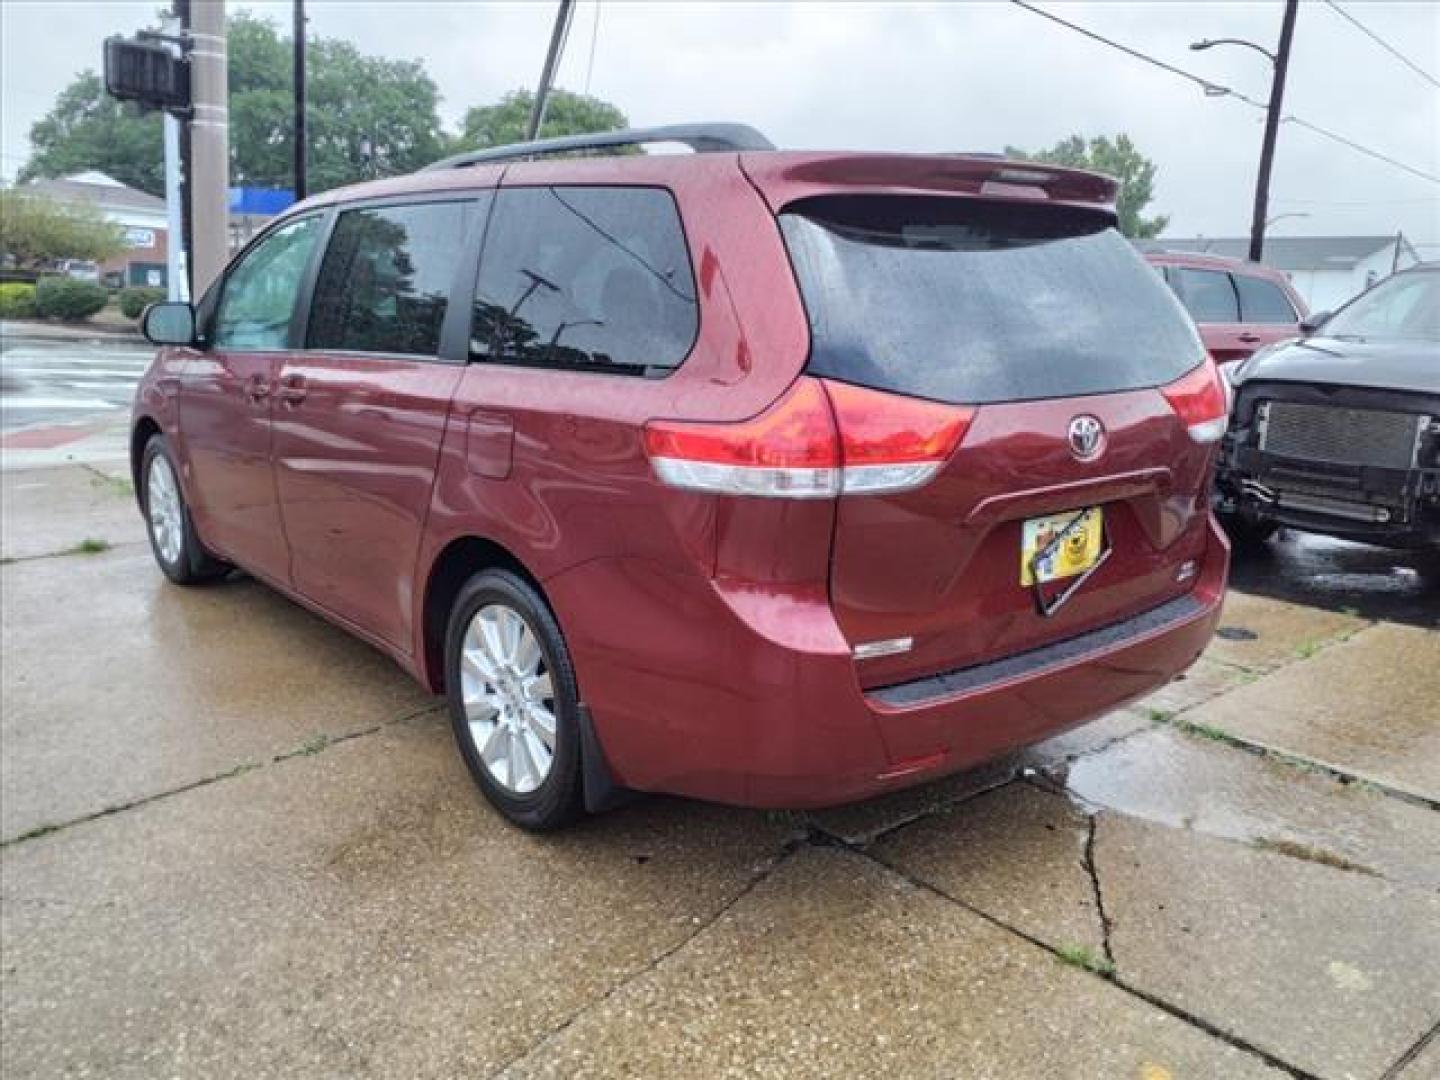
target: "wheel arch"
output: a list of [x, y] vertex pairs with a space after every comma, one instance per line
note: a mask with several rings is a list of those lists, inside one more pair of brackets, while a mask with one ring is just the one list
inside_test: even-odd
[[513, 552], [497, 542], [480, 536], [466, 535], [451, 540], [435, 557], [427, 573], [422, 610], [422, 645], [421, 670], [428, 687], [437, 693], [445, 690], [444, 655], [446, 629], [453, 601], [466, 581], [476, 573], [488, 569], [504, 569], [516, 574], [539, 593], [554, 612], [554, 606], [540, 581]]
[[163, 432], [160, 424], [150, 415], [141, 415], [133, 425], [130, 438], [130, 462], [132, 487], [138, 502], [143, 500], [141, 478], [141, 467], [145, 449], [151, 439]]

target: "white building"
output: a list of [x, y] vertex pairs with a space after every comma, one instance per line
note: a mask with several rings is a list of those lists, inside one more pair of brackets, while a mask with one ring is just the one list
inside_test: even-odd
[[[1266, 237], [1262, 263], [1286, 273], [1312, 312], [1332, 311], [1377, 281], [1421, 260], [1415, 246], [1400, 233], [1387, 236], [1292, 237]], [[1249, 238], [1163, 238], [1146, 244], [1166, 250], [1198, 252], [1243, 259], [1248, 255]]]
[[168, 235], [166, 205], [164, 200], [127, 186], [99, 171], [87, 171], [60, 179], [41, 179], [16, 190], [49, 197], [63, 203], [88, 204], [98, 209], [104, 217], [121, 225], [125, 231], [126, 252], [106, 262], [102, 268], [107, 274], [119, 276], [123, 285], [162, 286], [166, 283]]

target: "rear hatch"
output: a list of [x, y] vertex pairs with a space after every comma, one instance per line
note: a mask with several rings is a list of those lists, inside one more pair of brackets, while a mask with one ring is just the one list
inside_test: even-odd
[[[875, 393], [934, 404], [933, 422], [962, 433], [926, 482], [906, 490], [850, 491], [838, 500], [829, 587], [834, 611], [856, 654], [862, 684], [869, 689], [965, 668], [1060, 641], [1145, 611], [1187, 590], [1202, 549], [1213, 443], [1223, 431], [1224, 395], [1193, 327], [1171, 292], [1116, 231], [1106, 208], [927, 194], [816, 194], [785, 205], [778, 217], [812, 326], [808, 376], [822, 382], [831, 400], [842, 447], [851, 429], [873, 424]], [[912, 442], [926, 431], [896, 433]]]

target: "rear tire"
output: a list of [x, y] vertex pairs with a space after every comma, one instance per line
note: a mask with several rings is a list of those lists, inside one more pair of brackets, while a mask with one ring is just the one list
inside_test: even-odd
[[1219, 518], [1228, 536], [1237, 548], [1252, 549], [1261, 547], [1278, 532], [1279, 526], [1274, 523], [1256, 521], [1232, 514], [1220, 514]]
[[510, 571], [494, 569], [478, 572], [462, 587], [454, 603], [447, 628], [445, 651], [446, 691], [456, 743], [475, 782], [494, 807], [512, 823], [532, 831], [552, 831], [573, 822], [583, 810], [579, 697], [573, 666], [559, 626], [545, 599], [527, 582]]
[[165, 436], [157, 434], [146, 443], [141, 459], [139, 474], [141, 485], [141, 500], [152, 552], [162, 572], [174, 583], [188, 587], [216, 580], [228, 573], [230, 567], [209, 554], [200, 542], [179, 482], [176, 462]]

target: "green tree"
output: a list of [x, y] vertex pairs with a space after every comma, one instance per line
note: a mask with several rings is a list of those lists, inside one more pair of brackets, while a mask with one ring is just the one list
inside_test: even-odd
[[[413, 171], [441, 155], [445, 147], [438, 114], [439, 92], [418, 61], [394, 61], [364, 55], [346, 41], [313, 39], [308, 52], [309, 182], [313, 192], [375, 176]], [[152, 194], [163, 194], [163, 151], [161, 118], [109, 99], [94, 72], [84, 72], [62, 92], [51, 111], [31, 128], [32, 157], [20, 174], [20, 181], [96, 169]], [[290, 44], [270, 21], [240, 11], [228, 21], [231, 180], [235, 185], [285, 187], [292, 183], [293, 118]]]
[[[456, 146], [458, 150], [479, 149], [522, 141], [535, 97], [529, 89], [519, 89], [506, 94], [497, 104], [473, 107], [467, 111]], [[560, 89], [553, 89], [548, 100], [539, 137], [556, 137], [624, 129], [629, 121], [619, 108], [597, 98]]]
[[1117, 204], [1120, 231], [1128, 237], [1144, 239], [1157, 236], [1168, 225], [1169, 216], [1142, 217], [1142, 211], [1152, 202], [1156, 165], [1137, 150], [1127, 135], [1121, 133], [1113, 141], [1104, 135], [1087, 140], [1079, 135], [1072, 136], [1049, 149], [1033, 152], [1007, 146], [1005, 152], [1008, 157], [1097, 171], [1114, 177], [1122, 183]]
[[76, 259], [101, 262], [119, 253], [124, 247], [124, 231], [121, 226], [104, 218], [96, 207], [60, 202], [54, 199], [11, 189], [0, 190], [0, 255], [20, 269], [40, 269], [57, 260]]

